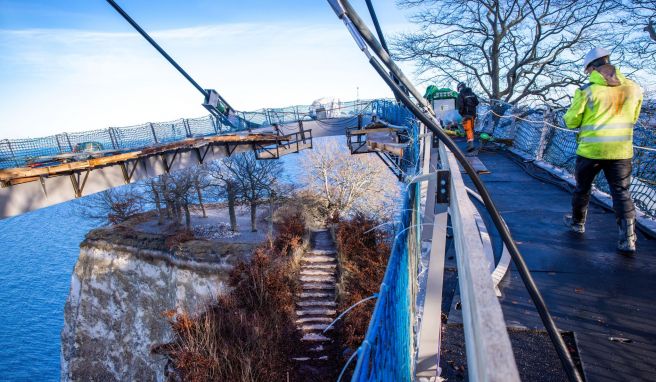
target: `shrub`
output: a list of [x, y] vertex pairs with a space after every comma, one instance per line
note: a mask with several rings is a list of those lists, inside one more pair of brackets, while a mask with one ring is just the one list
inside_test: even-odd
[[[339, 223], [336, 230], [336, 237], [338, 252], [340, 259], [340, 267], [338, 299], [338, 311], [343, 311], [357, 302], [378, 292], [383, 279], [390, 251], [387, 235], [383, 231], [373, 228], [379, 225], [377, 221], [358, 214], [354, 218]], [[344, 318], [342, 324], [338, 327], [337, 337], [343, 347], [355, 349], [363, 342], [375, 304], [375, 300], [360, 305], [349, 312]]]
[[174, 342], [154, 347], [153, 352], [166, 355], [171, 363], [172, 369], [169, 379], [190, 381], [273, 381], [296, 380], [295, 367], [292, 357], [301, 345], [300, 335], [294, 322], [294, 298], [298, 289], [297, 275], [298, 269], [293, 258], [286, 253], [301, 239], [305, 229], [301, 219], [294, 217], [281, 222], [280, 228], [285, 232], [274, 241], [270, 241], [257, 247], [249, 261], [238, 264], [231, 273], [229, 280], [232, 291], [227, 295], [221, 297], [202, 314], [193, 317], [187, 313], [166, 312], [166, 316], [174, 332]]
[[189, 230], [178, 230], [173, 234], [167, 237], [165, 241], [165, 245], [168, 250], [172, 250], [176, 248], [181, 244], [195, 239], [193, 232]]

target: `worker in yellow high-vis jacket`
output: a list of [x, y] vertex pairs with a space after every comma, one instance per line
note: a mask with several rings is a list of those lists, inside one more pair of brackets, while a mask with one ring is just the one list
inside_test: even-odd
[[610, 52], [602, 48], [594, 48], [585, 56], [583, 65], [585, 73], [589, 75], [589, 83], [576, 90], [571, 106], [563, 117], [568, 128], [579, 128], [577, 155], [575, 172], [576, 184], [572, 202], [572, 214], [565, 217], [566, 224], [576, 233], [584, 233], [584, 228], [593, 180], [599, 172], [603, 170], [610, 189], [619, 230], [618, 251], [624, 254], [635, 254], [635, 207], [629, 191], [631, 181], [633, 148], [633, 128], [639, 116], [643, 97], [641, 87], [625, 77], [610, 62]]

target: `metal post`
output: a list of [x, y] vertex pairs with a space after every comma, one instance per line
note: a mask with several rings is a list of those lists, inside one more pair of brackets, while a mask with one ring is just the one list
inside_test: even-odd
[[16, 167], [21, 167], [21, 163], [17, 159], [12, 147], [11, 142], [9, 139], [5, 139], [6, 143], [11, 154], [12, 158], [16, 165]]
[[149, 123], [154, 140], [155, 143], [159, 143], [157, 138], [155, 130], [153, 126], [153, 122]]
[[303, 140], [303, 144], [305, 144], [305, 133], [303, 123], [303, 121], [299, 119], [298, 121], [300, 136], [301, 134], [301, 139]]
[[183, 124], [185, 127], [187, 135], [188, 138], [192, 137], [192, 135], [189, 124], [188, 119], [183, 119]]
[[114, 137], [114, 133], [113, 128], [109, 127], [107, 128], [108, 132], [113, 149], [118, 149], [118, 145], [115, 135]]
[[67, 133], [65, 133], [61, 134], [65, 136], [71, 152], [73, 151], [73, 148], [69, 137]]
[[536, 151], [536, 155], [535, 153], [536, 160], [542, 160], [546, 149], [547, 144], [549, 140], [553, 129], [546, 123], [550, 120], [551, 112], [548, 108], [544, 113], [543, 118], [543, 125], [540, 132], [540, 137]]

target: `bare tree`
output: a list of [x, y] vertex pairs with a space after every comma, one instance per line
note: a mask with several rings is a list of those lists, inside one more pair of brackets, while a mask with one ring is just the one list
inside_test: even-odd
[[395, 201], [394, 196], [399, 194], [399, 186], [395, 179], [381, 161], [373, 155], [352, 155], [345, 149], [340, 147], [335, 140], [329, 140], [307, 153], [307, 160], [303, 162], [309, 190], [320, 197], [326, 217], [332, 217], [337, 214], [344, 215], [360, 212], [368, 216], [374, 216], [385, 219], [393, 212], [394, 208], [390, 205], [389, 201]]
[[143, 197], [145, 201], [153, 203], [158, 214], [158, 225], [162, 225], [164, 223], [165, 215], [166, 208], [162, 208], [166, 203], [163, 193], [163, 182], [162, 177], [155, 177], [144, 181], [144, 190]]
[[249, 204], [250, 209], [251, 227], [252, 232], [257, 231], [256, 220], [257, 206], [267, 199], [273, 183], [282, 176], [283, 168], [280, 162], [275, 160], [257, 160], [252, 152], [237, 154], [225, 159], [223, 162], [227, 170], [231, 172], [233, 177], [236, 181], [238, 188], [238, 192], [242, 199]]
[[628, 15], [626, 24], [630, 28], [629, 37], [629, 41], [627, 45], [627, 50], [632, 60], [632, 66], [641, 69], [651, 70], [653, 75], [656, 70], [656, 0], [626, 0], [622, 3]]
[[236, 208], [238, 193], [238, 184], [233, 173], [225, 166], [224, 161], [228, 159], [228, 158], [211, 162], [208, 166], [208, 175], [211, 179], [211, 183], [215, 188], [217, 197], [226, 198], [228, 209], [231, 228], [232, 232], [237, 232], [238, 229], [236, 215]]
[[144, 207], [142, 198], [138, 191], [132, 186], [128, 185], [123, 187], [116, 188], [112, 188], [94, 195], [91, 195], [83, 199], [82, 206], [82, 215], [87, 218], [100, 220], [110, 224], [116, 224], [121, 223], [131, 218], [137, 214], [143, 212]]
[[196, 194], [196, 199], [202, 211], [202, 217], [207, 219], [206, 207], [205, 209], [203, 194], [204, 190], [211, 186], [211, 179], [209, 175], [209, 170], [207, 165], [203, 164], [189, 168], [189, 174], [191, 178], [193, 189]]
[[184, 211], [186, 229], [191, 229], [191, 221], [190, 206], [192, 203], [194, 195], [194, 178], [192, 169], [183, 169], [169, 174], [166, 178], [167, 181], [166, 186], [167, 200], [170, 205], [171, 203], [175, 218], [174, 222], [179, 225], [182, 218], [182, 212]]
[[534, 100], [557, 103], [569, 97], [568, 85], [581, 84], [584, 78], [580, 67], [581, 57], [593, 46], [620, 46], [621, 40], [618, 36], [618, 24], [609, 13], [620, 8], [619, 4], [612, 0], [587, 1], [582, 0], [400, 0], [399, 4], [404, 7], [418, 9], [412, 19], [422, 27], [420, 32], [399, 35], [394, 44], [396, 58], [417, 63], [418, 73], [425, 78], [439, 82], [450, 82], [467, 81], [472, 87], [482, 92], [490, 99], [512, 104]]

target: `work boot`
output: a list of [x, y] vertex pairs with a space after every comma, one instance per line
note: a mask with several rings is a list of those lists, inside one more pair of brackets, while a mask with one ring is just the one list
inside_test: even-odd
[[587, 216], [587, 209], [582, 211], [575, 211], [575, 213], [566, 215], [564, 217], [564, 221], [565, 225], [569, 227], [571, 231], [575, 233], [582, 234], [585, 232], [585, 224]]
[[635, 242], [636, 244], [637, 237], [635, 233], [635, 219], [631, 218], [627, 219], [618, 219], [618, 226], [619, 232], [617, 249], [620, 254], [631, 255], [635, 253], [636, 249]]
[[467, 144], [467, 151], [470, 152], [474, 151], [475, 149], [474, 142], [472, 141], [468, 141]]

